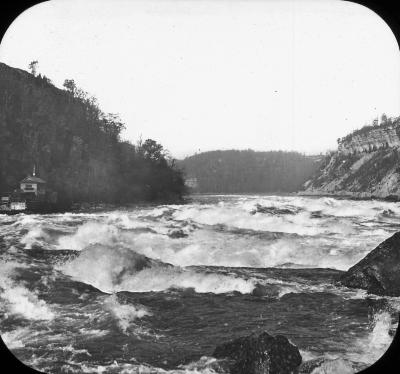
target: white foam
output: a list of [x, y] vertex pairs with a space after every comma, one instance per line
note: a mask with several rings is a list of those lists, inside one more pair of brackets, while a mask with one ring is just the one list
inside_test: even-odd
[[348, 352], [345, 356], [356, 362], [359, 362], [370, 365], [379, 360], [389, 347], [393, 339], [389, 334], [390, 329], [394, 327], [391, 315], [388, 311], [383, 311], [374, 315], [373, 319], [371, 322], [370, 332], [365, 336], [356, 340], [352, 345], [348, 347]]
[[121, 304], [118, 300], [117, 296], [114, 294], [108, 297], [107, 297], [104, 303], [106, 308], [111, 311], [113, 315], [117, 320], [119, 326], [124, 333], [126, 333], [132, 322], [143, 317], [153, 315], [143, 306], [136, 306], [128, 304]]
[[22, 328], [13, 331], [7, 332], [3, 332], [1, 333], [1, 337], [4, 342], [9, 349], [23, 348], [25, 345], [23, 342], [23, 338], [26, 334], [26, 330]]
[[316, 368], [310, 373], [312, 374], [353, 374], [356, 372], [351, 363], [347, 361], [340, 358], [336, 358], [338, 359], [328, 360], [323, 362]]
[[[153, 258], [179, 266], [200, 265], [210, 265], [244, 267], [273, 267], [291, 263], [293, 267], [327, 267], [346, 270], [362, 258], [377, 245], [392, 234], [395, 229], [389, 225], [400, 224], [400, 206], [389, 202], [340, 200], [332, 198], [314, 198], [294, 196], [228, 196], [208, 197], [205, 201], [215, 201], [211, 204], [196, 203], [184, 205], [165, 205], [153, 208], [122, 210], [117, 210], [107, 213], [76, 214], [72, 213], [46, 216], [32, 215], [13, 216], [14, 224], [4, 226], [5, 236], [14, 238], [10, 245], [15, 245], [15, 232], [28, 231], [17, 239], [26, 249], [38, 245], [46, 249], [64, 249], [83, 250], [91, 244], [103, 244], [110, 247], [121, 246]], [[252, 213], [258, 204], [279, 209], [289, 209], [296, 214]], [[181, 238], [168, 238], [168, 232], [177, 228], [182, 230], [189, 236]], [[389, 222], [382, 218], [382, 212], [389, 209], [393, 212]], [[284, 235], [268, 238], [260, 234], [280, 231]], [[321, 212], [320, 218], [312, 218], [311, 213], [316, 211]], [[245, 230], [252, 230], [253, 234], [246, 234]], [[57, 227], [56, 234], [49, 230]]]
[[253, 282], [230, 276], [215, 274], [208, 274], [191, 270], [174, 267], [167, 267], [160, 265], [154, 265], [140, 269], [137, 268], [144, 259], [134, 252], [124, 248], [95, 245], [83, 250], [78, 257], [58, 267], [60, 270], [76, 279], [92, 285], [101, 290], [107, 292], [125, 291], [138, 292], [161, 291], [174, 287], [181, 288], [194, 288], [196, 292], [205, 293], [205, 292], [224, 293], [237, 290], [243, 293], [249, 293], [254, 287]]
[[118, 235], [118, 231], [117, 227], [96, 222], [88, 222], [79, 227], [74, 235], [69, 235], [63, 236], [58, 239], [58, 248], [61, 249], [82, 250], [84, 248], [90, 245], [95, 243], [112, 244], [115, 240]]
[[389, 347], [392, 342], [393, 338], [389, 335], [389, 331], [392, 325], [392, 321], [391, 317], [389, 313], [385, 311], [375, 315], [372, 324], [373, 326], [372, 331], [365, 340], [361, 340], [358, 342], [360, 346], [364, 346], [365, 352], [365, 357], [366, 361], [370, 363], [378, 360], [386, 351]]
[[49, 241], [49, 236], [44, 232], [42, 227], [40, 226], [36, 226], [29, 228], [29, 231], [22, 237], [20, 241], [24, 246], [27, 249], [31, 249], [34, 245], [43, 247], [45, 245], [46, 241]]
[[[181, 366], [177, 369], [165, 370], [161, 368], [135, 363], [123, 363], [115, 361], [108, 365], [79, 364], [79, 370], [65, 364], [66, 371], [80, 373], [95, 373], [100, 374], [107, 373], [130, 374], [216, 374], [217, 372], [210, 367], [216, 360], [210, 357], [202, 357], [199, 361], [191, 363], [187, 365]], [[77, 365], [72, 360], [69, 364]]]
[[50, 309], [47, 304], [36, 295], [24, 287], [20, 286], [14, 286], [3, 291], [0, 297], [6, 300], [8, 304], [8, 308], [10, 313], [15, 314], [19, 314], [23, 316], [28, 319], [37, 320], [49, 320], [53, 319], [55, 315]]
[[2, 263], [0, 265], [0, 298], [4, 300], [5, 307], [8, 313], [20, 315], [31, 320], [50, 320], [56, 317], [54, 313], [46, 303], [45, 301], [40, 299], [35, 293], [29, 290], [21, 284], [16, 284], [11, 277], [14, 270], [20, 264], [10, 263]]
[[175, 211], [173, 215], [174, 219], [181, 221], [191, 220], [204, 225], [225, 225], [229, 227], [262, 231], [293, 233], [303, 235], [317, 235], [328, 231], [326, 228], [319, 225], [315, 222], [309, 219], [307, 211], [293, 215], [271, 215], [260, 213], [252, 214], [243, 206], [230, 204], [222, 206], [211, 205], [205, 206], [184, 206], [180, 211]]

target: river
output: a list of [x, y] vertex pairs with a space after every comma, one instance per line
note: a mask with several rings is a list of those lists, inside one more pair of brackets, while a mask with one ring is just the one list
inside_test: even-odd
[[[397, 325], [400, 299], [367, 295], [364, 291], [337, 286], [335, 282], [338, 276], [361, 259], [378, 244], [400, 229], [400, 205], [394, 202], [349, 200], [324, 197], [245, 195], [197, 195], [188, 204], [122, 208], [100, 212], [86, 212], [61, 214], [0, 216], [0, 331], [2, 339], [17, 358], [31, 367], [50, 373], [214, 373], [220, 371], [212, 353], [217, 344], [258, 331], [284, 335], [299, 348], [304, 361], [323, 356], [327, 359], [337, 359], [337, 372], [344, 366], [355, 372], [374, 363], [388, 348]], [[251, 295], [256, 283], [266, 286], [267, 295], [260, 297]]]

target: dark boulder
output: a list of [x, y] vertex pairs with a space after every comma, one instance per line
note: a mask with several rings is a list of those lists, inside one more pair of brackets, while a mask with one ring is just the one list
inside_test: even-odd
[[293, 215], [299, 212], [299, 208], [295, 209], [295, 208], [290, 209], [286, 208], [279, 208], [272, 206], [263, 206], [260, 204], [256, 204], [256, 208], [249, 213], [253, 215], [259, 213], [275, 215], [285, 215], [290, 214], [288, 215]]
[[186, 233], [181, 229], [173, 229], [175, 230], [171, 230], [168, 232], [168, 236], [171, 238], [183, 238], [188, 237], [188, 234]]
[[265, 332], [259, 334], [255, 333], [245, 337], [241, 337], [232, 341], [217, 346], [213, 354], [215, 358], [228, 360], [229, 364], [229, 373], [234, 374], [287, 374], [296, 372], [302, 361], [298, 348], [290, 343], [287, 338], [281, 335], [274, 337]]
[[339, 283], [350, 288], [359, 288], [367, 290], [368, 293], [387, 296], [400, 296], [400, 232], [398, 232], [380, 244], [365, 257], [350, 269], [339, 279]]
[[392, 217], [396, 214], [395, 213], [394, 211], [390, 209], [387, 209], [383, 211], [382, 214], [383, 217]]
[[298, 373], [301, 374], [310, 374], [325, 361], [325, 358], [323, 357], [319, 357], [317, 358], [302, 362], [300, 366], [299, 365]]
[[259, 283], [258, 282], [252, 291], [252, 296], [261, 297], [267, 296], [268, 297], [275, 297], [279, 295], [279, 288], [273, 285], [268, 285], [268, 287]]
[[317, 211], [312, 211], [310, 215], [310, 218], [322, 218], [323, 216], [323, 214], [321, 210]]

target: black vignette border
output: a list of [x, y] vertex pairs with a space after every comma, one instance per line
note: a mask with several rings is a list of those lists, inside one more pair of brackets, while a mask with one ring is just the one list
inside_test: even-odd
[[[336, 0], [339, 1], [348, 1], [359, 4], [368, 8], [373, 11], [384, 20], [391, 29], [397, 40], [398, 46], [400, 46], [400, 7], [392, 0]], [[22, 13], [29, 8], [49, 0], [2, 0], [0, 3], [0, 42], [13, 21]], [[377, 362], [361, 372], [363, 374], [386, 373], [397, 373], [400, 369], [400, 335], [400, 323], [392, 343], [386, 353]], [[41, 373], [25, 365], [14, 356], [0, 338], [0, 353], [1, 363], [0, 368], [4, 370], [8, 373]], [[292, 0], [295, 1], [303, 1], [301, 0]]]

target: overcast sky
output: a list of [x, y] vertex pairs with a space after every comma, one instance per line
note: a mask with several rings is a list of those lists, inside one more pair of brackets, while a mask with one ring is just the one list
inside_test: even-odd
[[26, 70], [30, 61], [39, 60], [39, 72], [46, 75], [60, 88], [65, 78], [74, 79], [78, 86], [97, 97], [104, 112], [118, 113], [126, 125], [123, 137], [134, 142], [142, 135], [144, 139], [152, 138], [160, 142], [177, 158], [196, 152], [217, 149], [296, 150], [310, 154], [336, 148], [336, 139], [370, 122], [378, 115], [385, 113], [390, 116], [400, 116], [400, 55], [395, 37], [385, 22], [369, 9], [354, 3], [335, 0], [296, 1], [152, 0], [140, 1], [124, 0], [102, 1], [52, 0], [29, 9], [17, 18], [7, 31], [0, 45], [0, 62]]

